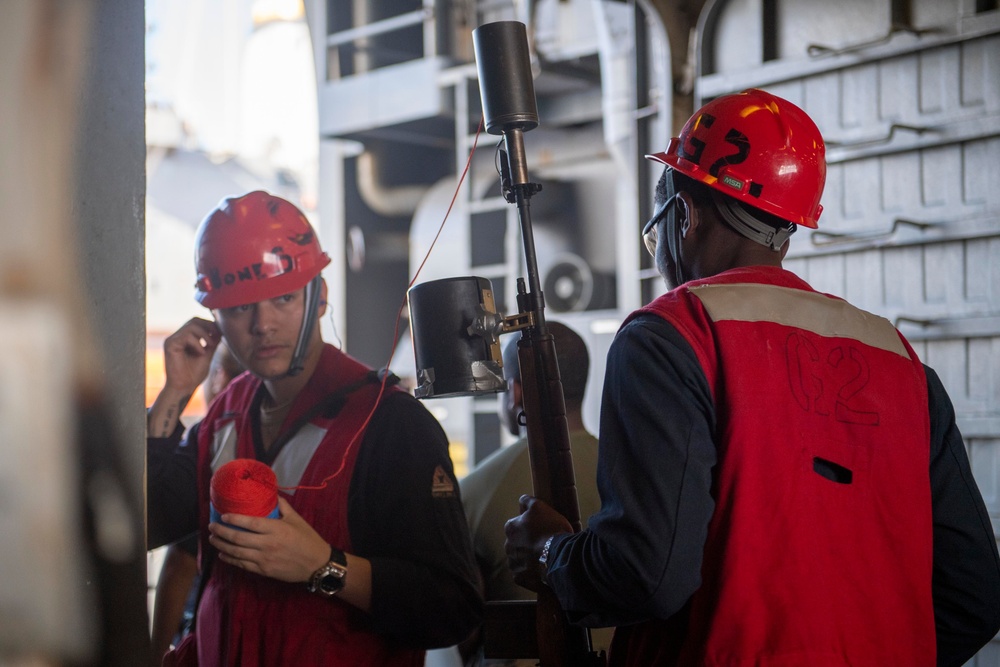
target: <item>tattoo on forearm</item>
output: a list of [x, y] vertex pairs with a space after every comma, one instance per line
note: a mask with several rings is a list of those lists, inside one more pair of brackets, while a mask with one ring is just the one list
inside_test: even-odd
[[191, 394], [181, 398], [177, 403], [168, 405], [163, 408], [164, 412], [160, 431], [156, 433], [151, 433], [151, 437], [168, 437], [172, 432], [183, 411], [191, 397]]
[[161, 431], [160, 436], [164, 436], [169, 435], [170, 431], [170, 426], [174, 419], [176, 409], [175, 406], [169, 406], [164, 417], [163, 423]]

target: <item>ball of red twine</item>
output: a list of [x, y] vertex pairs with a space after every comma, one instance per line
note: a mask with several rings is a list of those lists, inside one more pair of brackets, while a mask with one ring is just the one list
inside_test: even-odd
[[272, 513], [277, 506], [278, 490], [276, 475], [270, 467], [263, 463], [253, 459], [236, 459], [221, 466], [212, 476], [210, 488], [210, 497], [212, 505], [219, 514], [233, 513], [252, 516], [265, 517]]

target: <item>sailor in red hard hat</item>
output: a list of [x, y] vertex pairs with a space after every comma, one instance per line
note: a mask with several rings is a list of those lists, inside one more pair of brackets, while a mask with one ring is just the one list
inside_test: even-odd
[[[210, 667], [263, 667], [271, 665], [398, 666], [422, 664], [425, 649], [459, 643], [478, 623], [483, 609], [470, 542], [445, 434], [423, 405], [378, 373], [322, 340], [318, 319], [326, 312], [327, 286], [320, 273], [330, 262], [306, 216], [291, 202], [261, 190], [223, 200], [203, 221], [196, 236], [197, 300], [212, 311], [213, 320], [194, 318], [165, 341], [167, 382], [148, 414], [148, 522], [150, 547], [170, 543], [197, 531], [202, 581], [194, 632], [164, 656], [164, 664]], [[235, 460], [253, 460], [272, 468], [279, 493], [277, 518], [227, 512], [211, 517], [210, 484], [214, 471]], [[222, 338], [247, 370], [212, 401], [207, 414], [183, 439], [178, 418], [192, 392], [206, 376], [213, 351]]]
[[988, 513], [975, 483], [950, 400], [940, 380], [889, 321], [815, 289], [781, 265], [795, 229], [817, 227], [826, 174], [824, 141], [812, 119], [794, 103], [758, 89], [711, 100], [691, 117], [664, 152], [646, 157], [665, 166], [655, 194], [656, 213], [643, 229], [644, 240], [669, 291], [626, 318], [609, 351], [601, 412], [598, 477], [602, 508], [579, 534], [546, 503], [524, 495], [521, 515], [506, 522], [507, 554], [517, 582], [529, 587], [550, 586], [570, 618], [586, 626], [616, 626], [609, 664], [617, 666], [962, 665], [1000, 629], [1000, 561]]

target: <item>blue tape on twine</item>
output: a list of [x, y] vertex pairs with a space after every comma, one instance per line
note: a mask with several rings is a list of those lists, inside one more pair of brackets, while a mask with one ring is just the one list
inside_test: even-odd
[[[247, 532], [251, 532], [244, 528], [221, 521], [221, 514], [216, 509], [213, 504], [210, 503], [210, 522], [224, 525], [228, 527]], [[273, 509], [265, 518], [276, 519], [281, 517], [277, 503]]]

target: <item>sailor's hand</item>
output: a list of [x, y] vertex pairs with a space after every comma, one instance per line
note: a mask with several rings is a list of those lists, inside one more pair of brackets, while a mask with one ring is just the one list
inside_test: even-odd
[[169, 437], [178, 427], [181, 415], [194, 392], [207, 376], [212, 357], [222, 338], [221, 332], [215, 322], [194, 317], [164, 341], [164, 357], [166, 376], [166, 383], [157, 396], [147, 415], [147, 436], [155, 438]]
[[223, 523], [209, 523], [210, 543], [218, 550], [220, 560], [245, 570], [287, 582], [307, 582], [314, 572], [327, 563], [330, 555], [330, 546], [292, 507], [285, 499], [279, 496], [279, 507], [280, 517], [275, 519], [234, 514], [224, 514], [221, 518]]
[[164, 355], [166, 378], [165, 391], [170, 390], [189, 397], [207, 377], [213, 355], [222, 338], [221, 332], [215, 322], [199, 318], [192, 318], [164, 341]]
[[509, 565], [516, 583], [531, 590], [538, 591], [544, 585], [544, 572], [539, 560], [548, 539], [554, 535], [572, 532], [572, 527], [568, 520], [549, 505], [538, 499], [524, 494], [520, 499], [520, 508], [522, 513], [506, 522], [505, 527], [506, 540], [505, 547]]

